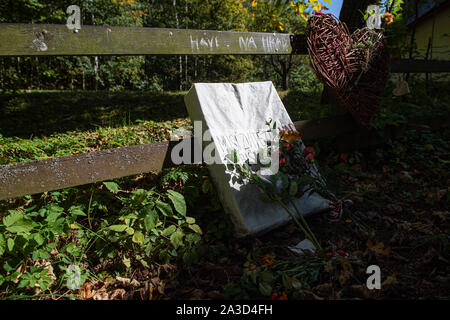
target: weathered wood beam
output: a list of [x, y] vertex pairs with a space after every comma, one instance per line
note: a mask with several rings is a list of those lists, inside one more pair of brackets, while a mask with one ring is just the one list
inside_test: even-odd
[[[120, 148], [61, 157], [0, 166], [0, 200], [34, 194], [108, 180], [153, 171], [158, 171], [164, 168], [174, 166], [170, 158], [171, 150], [178, 143], [172, 141]], [[301, 130], [304, 140], [310, 140], [332, 136], [344, 132], [350, 132], [357, 129], [353, 124], [353, 120], [348, 116], [341, 116], [330, 118], [295, 122], [297, 130]], [[190, 144], [193, 149], [194, 145], [192, 140]]]
[[[220, 55], [229, 54], [233, 55], [296, 54], [307, 54], [305, 37], [300, 35], [273, 33], [197, 30], [130, 27], [84, 26], [76, 32], [68, 29], [65, 25], [43, 24], [0, 24], [0, 56], [51, 56], [130, 55]], [[450, 72], [450, 61], [396, 59], [391, 61], [391, 73], [433, 73]]]
[[245, 54], [290, 54], [292, 51], [291, 34], [247, 32], [219, 31], [130, 27], [83, 26], [76, 32], [70, 30], [64, 25], [42, 24], [0, 24], [0, 56], [62, 56], [103, 55], [179, 55], [232, 54], [236, 55]]
[[156, 170], [161, 170], [164, 164], [169, 142], [158, 143], [121, 148], [69, 156], [27, 162], [9, 165], [0, 166], [0, 200], [17, 197], [29, 194], [33, 194], [92, 183]]
[[[120, 148], [75, 155], [0, 166], [0, 200], [67, 188], [153, 171], [159, 171], [164, 168], [174, 166], [170, 156], [173, 149], [180, 141], [167, 141], [157, 143]], [[354, 150], [358, 148], [372, 146], [381, 142], [379, 134], [373, 130], [369, 131], [359, 128], [348, 114], [333, 117], [295, 122], [295, 127], [303, 134], [303, 140], [310, 141], [330, 137], [341, 137], [341, 142], [338, 148], [344, 150]], [[436, 117], [425, 121], [434, 131], [442, 127], [448, 127], [450, 123], [450, 117]], [[423, 119], [418, 122], [411, 122], [402, 127], [386, 128], [397, 132], [394, 136], [402, 135], [407, 127], [425, 123]], [[191, 155], [196, 141], [191, 138], [190, 137]]]

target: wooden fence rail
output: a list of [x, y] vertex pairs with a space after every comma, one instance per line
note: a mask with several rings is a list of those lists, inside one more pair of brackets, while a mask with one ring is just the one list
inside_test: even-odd
[[[0, 200], [76, 186], [153, 171], [158, 171], [164, 168], [173, 166], [170, 157], [171, 151], [178, 142], [170, 141], [120, 148], [54, 158], [0, 166]], [[351, 117], [347, 115], [322, 119], [301, 121], [295, 123], [297, 129], [302, 132], [303, 140], [312, 140], [325, 137], [330, 137], [355, 131], [357, 127]], [[192, 149], [196, 141], [189, 137]]]
[[235, 55], [248, 54], [288, 54], [292, 53], [291, 34], [200, 30], [129, 27], [84, 26], [77, 32], [71, 31], [64, 25], [16, 24], [0, 24], [0, 56], [53, 56], [112, 55], [116, 56], [125, 55], [215, 55], [231, 54]]
[[[84, 26], [76, 32], [67, 29], [66, 25], [12, 24], [0, 24], [0, 57], [27, 56], [136, 55], [265, 55], [307, 54], [304, 36], [300, 35], [268, 33], [170, 29], [119, 27]], [[158, 170], [171, 165], [170, 156], [172, 148], [177, 142], [161, 142], [152, 144], [127, 147], [9, 165], [0, 166], [0, 200], [76, 186]], [[344, 134], [361, 133], [349, 115], [328, 118], [295, 122], [297, 129], [301, 131], [305, 141]], [[407, 72], [450, 72], [450, 61], [427, 61], [393, 60], [391, 66], [392, 72], [400, 73]]]
[[[180, 141], [168, 141], [157, 143], [133, 146], [54, 158], [0, 166], [0, 200], [1, 200], [77, 186], [154, 171], [159, 171], [165, 168], [174, 166], [170, 157], [172, 150]], [[376, 131], [360, 130], [348, 114], [320, 119], [294, 122], [296, 127], [302, 133], [304, 141], [312, 141], [323, 138], [338, 137], [345, 137], [345, 145], [337, 146], [342, 150], [351, 150], [363, 147], [380, 145], [380, 136]], [[442, 127], [450, 125], [450, 118], [431, 118], [427, 123], [432, 129], [437, 130]], [[400, 135], [409, 126], [402, 126], [393, 128], [387, 128], [386, 132], [396, 130], [394, 135]], [[192, 138], [188, 138], [193, 152], [194, 145], [197, 141]]]
[[[243, 55], [274, 55], [307, 54], [306, 43], [304, 35], [272, 33], [174, 29], [130, 27], [83, 26], [78, 32], [71, 31], [64, 25], [42, 24], [0, 24], [0, 56], [73, 56], [112, 55], [116, 56], [127, 55]], [[450, 72], [450, 61], [418, 60], [399, 59], [391, 61], [391, 73], [401, 73]]]
[[421, 60], [403, 59], [391, 60], [391, 72], [394, 73], [450, 73], [450, 61], [434, 60]]

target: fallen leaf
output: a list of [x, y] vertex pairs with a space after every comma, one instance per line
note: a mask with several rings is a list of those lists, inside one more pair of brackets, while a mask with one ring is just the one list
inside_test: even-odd
[[395, 276], [396, 275], [390, 275], [392, 276], [388, 276], [385, 281], [382, 282], [381, 287], [381, 288], [390, 287], [396, 285], [398, 282]]
[[80, 289], [80, 291], [82, 298], [87, 299], [91, 299], [93, 296], [93, 294], [91, 290], [91, 283], [87, 281], [86, 281]]
[[386, 247], [385, 249], [385, 246], [383, 242], [379, 242], [374, 245], [372, 241], [370, 240], [369, 239], [366, 243], [366, 246], [373, 252], [377, 255], [383, 255], [388, 256], [391, 251], [391, 247]]
[[123, 288], [121, 288], [114, 290], [110, 295], [110, 300], [117, 300], [121, 299], [122, 300], [126, 292]]
[[100, 292], [96, 292], [93, 297], [93, 300], [109, 300], [109, 295], [104, 291], [98, 291]]
[[353, 270], [351, 265], [347, 259], [341, 256], [339, 257], [341, 264], [341, 270], [338, 279], [341, 285], [345, 285], [346, 284], [353, 274]]

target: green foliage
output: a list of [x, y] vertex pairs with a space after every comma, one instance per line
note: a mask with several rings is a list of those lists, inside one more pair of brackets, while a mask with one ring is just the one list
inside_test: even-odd
[[[1, 58], [2, 90], [33, 89], [82, 89], [118, 91], [125, 90], [147, 90], [158, 92], [164, 90], [176, 90], [189, 88], [193, 82], [212, 81], [242, 81], [248, 79], [253, 68], [252, 58], [248, 57], [211, 56], [207, 57], [144, 57], [59, 57], [29, 58]], [[113, 1], [107, 0], [93, 1], [79, 0], [75, 1], [57, 0], [19, 0], [0, 3], [0, 15], [2, 22], [43, 23], [53, 23], [66, 24], [67, 15], [64, 10], [70, 5], [79, 5], [82, 13], [82, 25], [133, 26], [171, 28], [181, 28], [221, 30], [236, 30], [241, 31], [247, 29], [247, 15], [241, 1], [229, 0], [212, 0], [208, 1], [188, 0], [178, 0], [174, 7], [172, 1], [153, 0], [149, 1]]]
[[[306, 28], [306, 22], [300, 15], [296, 14], [295, 7], [291, 6], [291, 1], [284, 0], [280, 1], [258, 0], [260, 1], [253, 1], [253, 5], [248, 7], [248, 31], [287, 33], [303, 33]], [[302, 80], [307, 78], [304, 76], [298, 77], [299, 74], [309, 68], [304, 64], [304, 58], [297, 56], [278, 56], [274, 57], [262, 56], [257, 56], [253, 58], [254, 69], [252, 71], [252, 78], [267, 80], [268, 77], [285, 90], [292, 88], [297, 88], [303, 86]]]
[[420, 122], [421, 119], [435, 117], [446, 117], [450, 109], [450, 96], [445, 89], [449, 83], [444, 81], [440, 82], [426, 83], [420, 76], [410, 77], [409, 86], [411, 93], [403, 97], [393, 97], [392, 92], [394, 89], [397, 76], [392, 76], [386, 87], [384, 96], [377, 111], [377, 115], [373, 124], [374, 128], [380, 131], [388, 126], [397, 126], [411, 122]]
[[[115, 92], [125, 90], [146, 90], [157, 92], [164, 90], [186, 90], [195, 82], [234, 82], [272, 80], [284, 87], [286, 75], [281, 75], [276, 71], [288, 62], [286, 57], [274, 67], [268, 57], [232, 56], [197, 56], [97, 57], [44, 57], [0, 58], [0, 88], [5, 91], [15, 91], [19, 89], [38, 90], [42, 89], [59, 90], [106, 90]], [[116, 1], [104, 0], [95, 1], [79, 0], [75, 1], [61, 0], [24, 0], [16, 1], [8, 0], [0, 3], [0, 15], [2, 22], [43, 23], [51, 23], [66, 24], [67, 15], [64, 10], [70, 5], [79, 5], [82, 13], [82, 25], [137, 26], [167, 28], [219, 30], [282, 32], [294, 32], [301, 33], [305, 27], [305, 22], [288, 0], [275, 1], [263, 0], [257, 1], [258, 5], [254, 7], [246, 0], [210, 0], [206, 1], [192, 0], [177, 0], [174, 7], [173, 1], [151, 0]], [[298, 57], [293, 57], [288, 72], [296, 70]], [[307, 6], [314, 6], [317, 1], [308, 1]]]
[[323, 84], [319, 81], [315, 75], [314, 71], [309, 65], [309, 57], [299, 57], [294, 66], [293, 67], [290, 78], [290, 89], [299, 93], [308, 95], [321, 93], [323, 89]]
[[[33, 89], [89, 89], [108, 89], [112, 91], [122, 89], [148, 89], [155, 90], [159, 86], [156, 78], [147, 78], [142, 67], [144, 62], [144, 57], [57, 57], [31, 58], [2, 58], [4, 76], [6, 80], [2, 85], [2, 90]], [[82, 25], [135, 26], [142, 26], [143, 4], [139, 1], [120, 1], [100, 0], [96, 1], [80, 0], [69, 1], [65, 0], [4, 0], [0, 5], [0, 21], [14, 23], [42, 23], [65, 24], [67, 19], [66, 8], [71, 5], [78, 5], [81, 11]]]
[[105, 182], [86, 193], [82, 189], [66, 189], [35, 201], [28, 197], [30, 201], [21, 210], [10, 210], [0, 213], [0, 265], [3, 271], [0, 281], [0, 289], [9, 294], [29, 294], [36, 291], [42, 293], [64, 286], [68, 275], [66, 271], [69, 265], [80, 265], [82, 283], [91, 276], [91, 270], [97, 264], [111, 259], [122, 266], [117, 271], [140, 265], [146, 268], [153, 263], [167, 263], [194, 251], [196, 246], [200, 243], [202, 231], [194, 218], [188, 216], [185, 198], [181, 192], [154, 188], [148, 190], [139, 188], [127, 193], [120, 191], [119, 182]]

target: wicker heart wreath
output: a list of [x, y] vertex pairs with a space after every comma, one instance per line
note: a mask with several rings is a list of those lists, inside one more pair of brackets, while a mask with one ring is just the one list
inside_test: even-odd
[[330, 14], [315, 13], [309, 20], [309, 29], [307, 38], [308, 50], [312, 66], [316, 74], [324, 84], [332, 89], [339, 101], [351, 114], [358, 123], [365, 127], [370, 127], [379, 104], [389, 73], [389, 54], [386, 42], [382, 33], [366, 28], [358, 29], [351, 36], [346, 25]]

